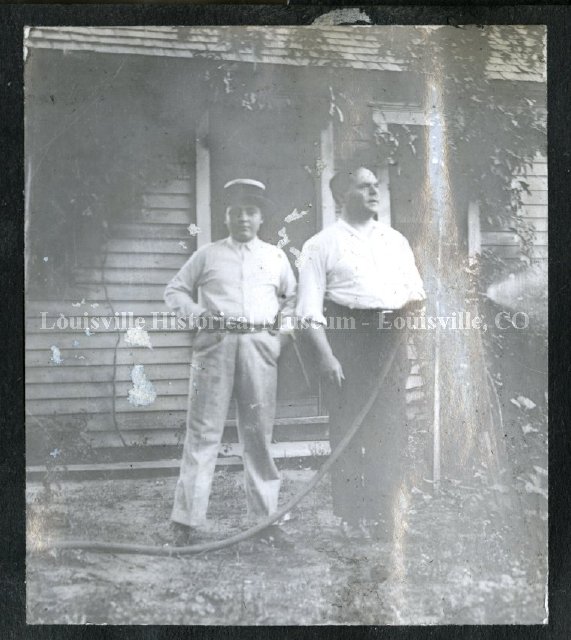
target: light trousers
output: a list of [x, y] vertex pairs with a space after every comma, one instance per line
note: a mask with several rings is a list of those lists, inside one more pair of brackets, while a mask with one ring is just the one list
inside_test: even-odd
[[244, 480], [248, 517], [254, 521], [262, 518], [277, 510], [280, 481], [279, 473], [269, 450], [275, 415], [277, 383], [277, 363], [280, 352], [280, 337], [265, 331], [246, 333], [212, 332], [200, 331], [195, 339], [191, 366], [186, 434], [179, 478], [176, 486], [172, 521], [191, 526], [200, 526], [205, 523], [214, 471], [230, 402], [234, 394], [237, 401], [238, 415], [238, 436], [243, 449]]

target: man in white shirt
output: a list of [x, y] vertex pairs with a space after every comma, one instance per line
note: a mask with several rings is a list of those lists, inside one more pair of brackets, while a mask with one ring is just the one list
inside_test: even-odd
[[373, 390], [380, 365], [396, 349], [397, 355], [379, 396], [356, 436], [333, 469], [332, 480], [334, 513], [341, 518], [343, 531], [352, 538], [376, 536], [390, 539], [392, 512], [400, 480], [399, 459], [406, 443], [405, 385], [409, 370], [405, 345], [393, 320], [414, 307], [422, 306], [426, 296], [409, 243], [398, 231], [376, 220], [380, 204], [378, 181], [373, 172], [358, 164], [336, 173], [330, 184], [335, 201], [341, 209], [340, 218], [310, 239], [304, 246], [300, 262], [297, 314], [311, 328], [305, 332], [316, 350], [320, 371], [325, 381], [325, 403], [330, 415], [330, 440], [333, 448], [341, 440], [366, 399]]
[[[237, 179], [225, 184], [227, 238], [199, 248], [166, 287], [164, 298], [170, 308], [200, 327], [193, 343], [186, 438], [171, 518], [177, 544], [185, 544], [200, 536], [204, 527], [215, 465], [231, 398], [236, 396], [238, 412], [238, 435], [243, 448], [244, 477], [248, 515], [252, 521], [259, 520], [277, 510], [280, 477], [269, 450], [274, 422], [277, 384], [277, 363], [284, 337], [279, 330], [279, 318], [294, 314], [296, 282], [289, 262], [282, 250], [259, 239], [257, 235], [262, 221], [262, 210], [267, 204], [264, 183], [249, 179]], [[279, 528], [274, 527], [263, 534], [267, 541], [288, 542]]]

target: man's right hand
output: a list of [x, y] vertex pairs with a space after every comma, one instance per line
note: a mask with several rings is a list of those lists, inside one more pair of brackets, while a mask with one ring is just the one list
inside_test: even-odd
[[343, 380], [345, 379], [341, 365], [335, 356], [332, 353], [320, 361], [320, 372], [323, 378], [341, 388]]
[[217, 310], [213, 310], [207, 309], [201, 313], [199, 317], [203, 318], [212, 319], [218, 320], [225, 316], [224, 315], [224, 314]]
[[198, 320], [198, 324], [199, 330], [211, 330], [220, 329], [224, 313], [214, 310], [207, 309], [200, 314]]

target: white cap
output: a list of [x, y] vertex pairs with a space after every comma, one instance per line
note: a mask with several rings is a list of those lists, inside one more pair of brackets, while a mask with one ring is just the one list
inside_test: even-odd
[[260, 189], [265, 192], [266, 186], [261, 182], [256, 180], [250, 179], [235, 179], [228, 182], [224, 185], [224, 189], [237, 185], [246, 185], [254, 187]]

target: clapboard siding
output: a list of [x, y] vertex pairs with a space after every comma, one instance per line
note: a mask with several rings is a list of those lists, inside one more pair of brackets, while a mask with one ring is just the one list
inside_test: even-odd
[[131, 313], [135, 316], [151, 317], [155, 313], [171, 313], [164, 302], [133, 301], [131, 300], [119, 299], [108, 302], [104, 300], [96, 302], [81, 296], [61, 301], [27, 301], [25, 307], [26, 318], [41, 320], [41, 313], [46, 313], [48, 318], [57, 318], [63, 314], [66, 318], [79, 317], [86, 313], [91, 316], [113, 316], [114, 314]]
[[[28, 413], [36, 419], [53, 421], [54, 428], [64, 423], [76, 425], [94, 446], [124, 446], [112, 424], [117, 424], [128, 444], [149, 445], [181, 444], [185, 426], [193, 332], [173, 330], [172, 317], [163, 300], [164, 287], [196, 247], [196, 238], [189, 235], [188, 225], [196, 221], [191, 211], [190, 180], [177, 179], [156, 186], [153, 191], [145, 195], [140, 212], [135, 212], [130, 219], [110, 227], [111, 237], [100, 256], [88, 256], [74, 271], [75, 284], [67, 289], [65, 301], [28, 301], [26, 305], [26, 405]], [[327, 438], [327, 417], [318, 416], [317, 398], [309, 396], [288, 404], [278, 402], [278, 416], [274, 437], [290, 444]], [[125, 342], [124, 328], [117, 329], [114, 316], [129, 313], [144, 320], [153, 348], [133, 347]], [[132, 386], [131, 374], [134, 364], [142, 365], [157, 394], [153, 404], [143, 407], [132, 406], [127, 397]], [[102, 323], [88, 335], [81, 329], [47, 329], [63, 314], [69, 322], [86, 322], [85, 313], [92, 320], [99, 317], [112, 319], [107, 329]], [[229, 413], [224, 436], [226, 443], [237, 440], [233, 405]], [[52, 362], [52, 345], [60, 350], [62, 363], [57, 365]], [[416, 391], [419, 382], [412, 379], [409, 393]], [[153, 325], [153, 314], [158, 314], [159, 325]], [[308, 445], [303, 447], [304, 455], [309, 455]], [[42, 321], [41, 312], [49, 315]]]
[[[117, 365], [150, 364], [190, 363], [190, 347], [186, 349], [179, 347], [144, 349], [117, 349], [116, 360]], [[69, 366], [72, 362], [74, 366], [110, 365], [114, 362], [114, 349], [96, 349], [90, 348], [61, 349], [61, 355], [64, 364], [58, 366]], [[51, 351], [47, 350], [26, 350], [26, 367], [44, 367], [50, 365]]]
[[[72, 362], [69, 366], [56, 366], [34, 367], [26, 371], [26, 386], [42, 385], [49, 388], [51, 394], [54, 385], [64, 385], [68, 383], [95, 383], [108, 382], [112, 380], [114, 371], [112, 365], [96, 365], [89, 367], [75, 367]], [[145, 366], [145, 372], [148, 378], [154, 382], [163, 380], [170, 381], [189, 378], [189, 363], [177, 364], [161, 363], [163, 364], [149, 364]], [[118, 365], [115, 370], [115, 380], [118, 382], [131, 380], [132, 365]]]
[[[520, 246], [520, 241], [519, 236], [515, 233], [511, 231], [495, 231], [493, 232], [483, 232], [481, 241], [483, 245], [488, 247], [497, 246]], [[536, 231], [534, 245], [537, 246], [547, 246], [547, 231], [537, 232]]]
[[[75, 381], [66, 382], [49, 380], [46, 382], [32, 383], [27, 379], [26, 394], [26, 400], [74, 399], [79, 398], [96, 398], [111, 397], [113, 393], [113, 385], [115, 389], [115, 396], [119, 398], [127, 397], [129, 391], [132, 387], [130, 380], [116, 381], [115, 385], [111, 382], [110, 377], [105, 381]], [[158, 396], [186, 396], [189, 387], [188, 376], [188, 367], [180, 379], [173, 379], [153, 380], [153, 384]], [[407, 383], [407, 390], [422, 388], [422, 380], [418, 377], [411, 377]]]
[[173, 209], [151, 208], [143, 208], [140, 214], [140, 220], [145, 223], [167, 225], [183, 225], [187, 226], [189, 217], [187, 209]]
[[[184, 427], [187, 415], [186, 410], [176, 410], [166, 412], [160, 416], [160, 423], [157, 419], [157, 414], [145, 413], [116, 413], [118, 427], [126, 432], [140, 431], [151, 432], [157, 429], [180, 429]], [[281, 429], [293, 431], [299, 427], [299, 431], [311, 435], [324, 424], [326, 429], [329, 421], [326, 416], [319, 415], [301, 418], [296, 416], [276, 419], [274, 424]], [[70, 414], [65, 418], [71, 421], [88, 421], [92, 428], [93, 433], [98, 434], [114, 431], [110, 415], [100, 412], [93, 414], [84, 413]], [[230, 417], [225, 424], [228, 431], [224, 438], [231, 434], [236, 425], [236, 420]], [[46, 416], [45, 421], [48, 425], [54, 418]]]
[[[88, 423], [89, 431], [108, 431], [113, 429], [113, 421], [111, 415], [113, 408], [113, 399], [110, 393], [106, 397], [26, 399], [27, 410], [32, 416], [55, 417], [70, 421], [72, 417], [82, 416]], [[160, 426], [164, 427], [166, 415], [172, 416], [176, 414], [177, 420], [184, 422], [188, 398], [188, 393], [177, 395], [159, 395], [152, 404], [147, 406], [136, 406], [130, 403], [126, 394], [115, 396], [115, 407], [117, 423], [121, 429], [144, 428], [151, 430]], [[315, 399], [301, 399], [296, 405], [278, 403], [277, 408], [280, 417], [276, 419], [278, 424], [286, 418], [292, 423], [299, 424], [302, 430], [306, 424], [311, 424], [309, 416], [317, 410]], [[139, 419], [131, 421], [125, 420], [128, 415], [137, 415]], [[231, 405], [228, 416], [232, 418], [236, 413]], [[230, 419], [228, 423], [231, 427], [233, 423]], [[299, 415], [302, 408], [303, 418]], [[94, 420], [95, 415], [98, 419]]]
[[179, 254], [190, 255], [189, 247], [192, 243], [192, 239], [188, 238], [179, 240], [174, 239], [168, 240], [160, 239], [156, 240], [152, 239], [137, 239], [139, 240], [114, 238], [109, 240], [106, 246], [106, 250], [109, 254], [114, 253], [135, 253], [152, 254], [156, 256], [158, 254]]
[[[148, 349], [148, 347], [134, 347], [125, 341], [125, 332], [108, 332], [94, 333], [88, 337], [85, 333], [45, 331], [41, 333], [32, 333], [27, 336], [27, 347], [28, 351], [49, 350], [52, 344], [63, 350], [86, 349], [100, 350], [105, 349], [114, 349], [116, 344], [118, 350], [132, 351], [135, 358], [141, 352]], [[154, 351], [157, 347], [191, 347], [192, 343], [191, 332], [183, 331], [173, 331], [171, 332], [149, 332]]]
[[[110, 414], [113, 409], [112, 402], [112, 395], [104, 397], [85, 398], [49, 399], [27, 399], [27, 409], [33, 415], [54, 415], [63, 416], [67, 414], [94, 413], [105, 413]], [[135, 406], [130, 403], [126, 394], [122, 396], [116, 396], [115, 411], [121, 413], [158, 413], [171, 411], [184, 410], [187, 405], [188, 393], [177, 395], [158, 395], [152, 404], [142, 407]], [[300, 410], [298, 404], [294, 406], [280, 405], [279, 409], [283, 417], [299, 416]], [[308, 402], [306, 406], [313, 408], [313, 403]], [[107, 428], [112, 424], [108, 422]], [[89, 425], [92, 429], [94, 425]]]
[[534, 162], [534, 165], [529, 169], [524, 177], [516, 179], [520, 182], [526, 184], [528, 189], [533, 192], [534, 191], [547, 191], [547, 176], [538, 176], [536, 173], [537, 170]]
[[184, 194], [180, 193], [163, 193], [154, 191], [143, 196], [143, 208], [160, 208], [185, 210], [189, 211], [192, 205], [190, 192]]
[[541, 217], [536, 217], [528, 215], [523, 211], [521, 213], [521, 217], [527, 221], [532, 225], [537, 233], [546, 233], [548, 230], [548, 221], [545, 215], [545, 209], [543, 206], [541, 213]]
[[[53, 384], [40, 383], [36, 384], [26, 384], [26, 400], [74, 399], [79, 398], [98, 398], [111, 397], [113, 393], [113, 382], [95, 382], [91, 381], [81, 382], [77, 381], [65, 383], [61, 382]], [[185, 395], [188, 391], [188, 379], [170, 380], [152, 381], [158, 396]], [[132, 385], [128, 380], [115, 383], [115, 394], [116, 398], [127, 396]]]
[[[117, 414], [117, 420], [123, 438], [127, 444], [156, 446], [180, 445], [184, 442], [185, 431], [186, 411], [160, 413], [160, 420], [156, 419], [157, 414]], [[281, 425], [281, 419], [276, 419], [273, 437], [276, 449], [280, 444], [285, 448], [278, 453], [273, 449], [275, 457], [287, 457], [287, 447], [291, 443], [307, 440], [304, 447], [311, 447], [297, 454], [302, 457], [316, 455], [329, 455], [328, 432], [328, 420], [326, 416], [313, 416], [299, 419], [291, 425]], [[86, 437], [97, 447], [121, 447], [123, 444], [116, 431], [110, 429], [110, 417], [102, 414], [86, 417], [91, 426], [103, 425], [106, 429], [98, 430], [93, 427]], [[430, 419], [423, 404], [418, 401], [407, 407], [407, 420], [425, 420]], [[232, 421], [228, 421], [224, 431], [223, 443], [237, 443], [236, 428], [231, 426]], [[230, 449], [222, 445], [220, 455], [229, 455]], [[85, 415], [68, 417], [79, 420], [86, 419]], [[125, 424], [133, 424], [133, 429], [124, 429]]]
[[115, 285], [111, 284], [107, 285], [76, 284], [68, 289], [68, 294], [71, 298], [79, 299], [84, 298], [91, 303], [96, 302], [121, 300], [128, 301], [162, 301], [166, 282], [162, 285], [140, 284], [133, 284], [126, 282], [121, 285]]
[[191, 188], [191, 180], [190, 175], [173, 179], [166, 179], [161, 181], [157, 181], [153, 189], [153, 194], [177, 194], [185, 196], [187, 199], [190, 198]]
[[[113, 409], [111, 396], [101, 398], [79, 398], [35, 400], [27, 400], [27, 409], [33, 415], [54, 415], [63, 416], [67, 414], [92, 413], [105, 413], [110, 414]], [[185, 396], [157, 396], [156, 400], [150, 405], [145, 407], [132, 406], [126, 397], [118, 397], [116, 401], [116, 411], [124, 413], [155, 412], [178, 410], [186, 405]]]
[[[65, 301], [28, 301], [26, 305], [26, 389], [27, 411], [34, 416], [60, 416], [64, 419], [86, 422], [88, 429], [111, 427], [112, 396], [115, 392], [118, 415], [135, 415], [135, 422], [149, 411], [153, 417], [149, 424], [161, 425], [168, 412], [185, 413], [192, 339], [191, 333], [182, 331], [150, 331], [153, 349], [134, 347], [124, 342], [124, 330], [119, 332], [113, 324], [106, 330], [102, 324], [88, 336], [83, 330], [47, 330], [42, 327], [41, 312], [49, 313], [48, 326], [62, 314], [71, 319], [85, 321], [84, 314], [114, 318], [115, 314], [128, 313], [145, 318], [147, 327], [151, 328], [152, 314], [170, 314], [163, 300], [164, 287], [196, 247], [196, 239], [189, 234], [188, 225], [196, 222], [191, 186], [192, 180], [185, 168], [179, 168], [178, 175], [172, 179], [159, 181], [143, 196], [140, 209], [131, 213], [119, 223], [110, 226], [111, 238], [98, 256], [87, 256], [74, 272], [75, 284], [67, 289]], [[141, 363], [158, 394], [152, 407], [133, 407], [128, 400], [132, 367]], [[63, 362], [58, 366], [52, 362], [52, 345], [59, 348]]]
[[[518, 182], [526, 184], [529, 192], [524, 191], [521, 195], [523, 204], [518, 213], [524, 223], [528, 224], [534, 231], [534, 237], [531, 255], [532, 260], [541, 261], [548, 258], [548, 193], [547, 162], [545, 156], [537, 154], [531, 166], [527, 167], [514, 177], [514, 188]], [[521, 261], [524, 257], [520, 239], [513, 230], [498, 228], [482, 232], [480, 237], [482, 254], [490, 253], [506, 261]]]
[[[85, 333], [83, 325], [79, 326], [75, 323], [88, 322], [76, 308], [74, 314], [67, 315], [58, 321], [71, 323], [68, 329], [57, 328], [58, 314], [49, 314], [44, 318], [30, 315], [25, 318], [26, 336], [38, 333], [45, 334], [47, 333], [54, 336], [75, 334], [80, 339], [87, 337]], [[172, 323], [176, 322], [176, 317], [174, 313], [169, 311], [160, 311], [154, 316], [141, 313], [132, 315], [133, 321], [135, 316], [144, 329], [148, 331], [151, 336], [153, 332], [172, 331], [175, 327]], [[124, 318], [127, 322], [130, 316], [124, 315], [116, 318], [111, 310], [103, 306], [96, 309], [88, 308], [89, 321], [94, 322], [95, 317], [100, 324], [94, 335], [104, 333], [114, 333], [119, 330], [123, 331], [122, 325], [115, 326], [115, 322], [120, 323]], [[110, 322], [109, 328], [105, 326], [103, 322]]]
[[127, 224], [129, 223], [114, 225], [114, 237], [119, 238], [164, 239], [175, 239], [179, 241], [187, 241], [189, 234], [187, 225], [169, 224], [165, 224], [150, 222], [152, 223]]
[[[112, 253], [108, 253], [105, 260], [105, 269], [145, 269], [160, 268], [178, 270], [184, 263], [188, 256], [186, 253], [181, 255], [180, 253], [174, 254], [161, 253], [155, 254], [127, 253], [116, 252]], [[103, 256], [85, 257], [82, 263], [84, 268], [101, 269], [103, 261]]]
[[[523, 253], [521, 247], [517, 246], [488, 246], [483, 248], [486, 252], [490, 252], [499, 257], [505, 260], [522, 260], [524, 254]], [[534, 247], [531, 251], [531, 258], [535, 260], [544, 260], [548, 258], [548, 251], [547, 247]]]
[[[547, 220], [545, 216], [546, 204], [541, 204], [537, 205], [523, 205], [521, 208], [521, 215], [527, 219], [541, 220], [545, 220], [545, 224], [546, 222]], [[547, 228], [547, 223], [544, 227]]]
[[547, 206], [548, 202], [547, 195], [547, 191], [531, 190], [528, 192], [523, 192], [521, 196], [522, 204], [525, 205], [539, 205], [543, 207]]
[[155, 284], [163, 286], [176, 274], [178, 268], [171, 269], [159, 267], [152, 267], [148, 266], [145, 268], [117, 268], [113, 267], [102, 269], [91, 269], [79, 268], [75, 270], [74, 274], [76, 283], [81, 284], [97, 284], [101, 283], [130, 285], [135, 284]]

